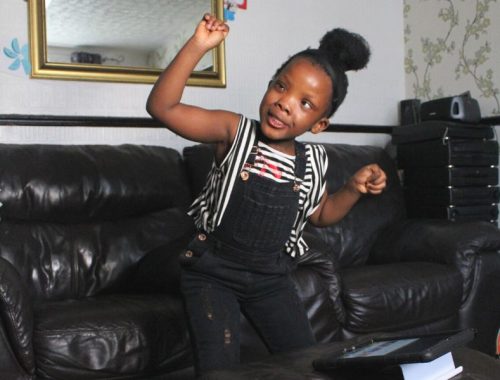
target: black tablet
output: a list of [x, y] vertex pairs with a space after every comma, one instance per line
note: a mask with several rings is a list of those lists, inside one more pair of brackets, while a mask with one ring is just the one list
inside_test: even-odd
[[414, 336], [388, 336], [372, 337], [363, 341], [358, 341], [356, 345], [348, 347], [339, 352], [327, 354], [313, 361], [313, 367], [318, 370], [329, 370], [337, 368], [368, 366], [383, 366], [408, 363], [428, 362], [433, 360], [472, 340], [476, 332], [472, 329], [466, 329], [464, 330]]

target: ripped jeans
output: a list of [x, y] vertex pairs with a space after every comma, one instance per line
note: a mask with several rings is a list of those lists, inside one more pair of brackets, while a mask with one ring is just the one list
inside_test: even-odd
[[283, 352], [308, 346], [315, 343], [310, 324], [290, 276], [291, 258], [286, 253], [257, 255], [226, 246], [214, 238], [205, 234], [199, 234], [193, 240], [181, 259], [182, 271], [181, 286], [189, 319], [191, 337], [194, 350], [196, 372], [200, 374], [212, 369], [229, 368], [238, 364], [240, 360], [240, 310], [257, 330], [271, 353]]

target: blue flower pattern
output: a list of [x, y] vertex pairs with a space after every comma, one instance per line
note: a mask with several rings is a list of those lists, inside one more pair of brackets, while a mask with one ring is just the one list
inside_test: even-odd
[[234, 21], [235, 19], [235, 12], [228, 9], [224, 9], [224, 20], [229, 21]]
[[28, 44], [23, 45], [21, 49], [17, 38], [13, 38], [10, 48], [6, 47], [3, 48], [4, 55], [9, 58], [14, 60], [8, 68], [13, 71], [18, 70], [22, 66], [26, 75], [29, 75], [31, 71], [31, 65], [29, 55], [29, 51]]

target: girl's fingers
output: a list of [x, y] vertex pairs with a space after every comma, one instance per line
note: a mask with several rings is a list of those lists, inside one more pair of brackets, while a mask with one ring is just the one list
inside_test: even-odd
[[378, 194], [382, 193], [385, 188], [385, 185], [381, 186], [375, 186], [371, 184], [368, 184], [367, 187], [368, 191], [373, 194]]
[[374, 179], [374, 181], [372, 183], [376, 185], [384, 184], [386, 182], [386, 178], [384, 176], [380, 176], [380, 177]]
[[203, 18], [204, 19], [206, 28], [211, 31], [228, 31], [229, 27], [224, 22], [224, 21], [218, 19], [214, 16], [210, 14], [205, 14]]
[[378, 169], [379, 170], [374, 171], [370, 178], [369, 182], [373, 183], [374, 184], [381, 184], [385, 182], [386, 180], [386, 176], [384, 172], [382, 170]]

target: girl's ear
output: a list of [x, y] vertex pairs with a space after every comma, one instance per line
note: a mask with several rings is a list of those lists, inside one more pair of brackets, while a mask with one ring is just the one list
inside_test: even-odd
[[330, 121], [328, 118], [324, 117], [314, 124], [312, 128], [310, 130], [311, 133], [316, 134], [317, 134], [323, 131], [329, 126], [330, 122]]

